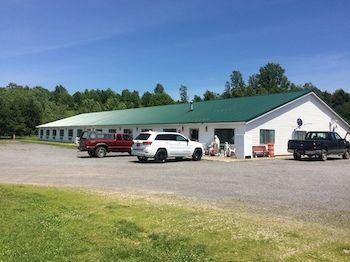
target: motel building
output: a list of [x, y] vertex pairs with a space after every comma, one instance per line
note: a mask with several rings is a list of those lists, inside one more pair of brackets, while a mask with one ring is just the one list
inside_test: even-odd
[[350, 125], [330, 107], [313, 92], [309, 90], [266, 95], [216, 100], [140, 108], [79, 114], [75, 116], [37, 126], [39, 139], [43, 140], [54, 141], [72, 142], [84, 131], [110, 132], [125, 133], [136, 137], [139, 133], [150, 130], [156, 131], [179, 132], [193, 140], [199, 141], [205, 146], [213, 141], [215, 134], [219, 137], [221, 145], [227, 142], [235, 149], [237, 158], [249, 158], [253, 156], [252, 146], [261, 146], [273, 145], [275, 155], [287, 155], [287, 144], [289, 139], [303, 139], [307, 131], [335, 131], [343, 138], [350, 130]]

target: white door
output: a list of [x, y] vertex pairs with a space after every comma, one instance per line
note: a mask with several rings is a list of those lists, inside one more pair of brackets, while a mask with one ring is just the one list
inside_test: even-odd
[[180, 135], [176, 135], [177, 145], [177, 155], [180, 156], [189, 156], [191, 152], [190, 148], [188, 144], [188, 140], [184, 137]]

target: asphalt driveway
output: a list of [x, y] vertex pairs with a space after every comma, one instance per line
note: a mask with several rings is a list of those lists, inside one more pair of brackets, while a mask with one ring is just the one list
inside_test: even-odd
[[44, 145], [15, 143], [0, 143], [0, 183], [20, 183], [85, 187], [107, 190], [127, 192], [168, 193], [197, 199], [226, 203], [233, 201], [252, 203], [268, 208], [290, 208], [294, 210], [311, 209], [322, 210], [326, 212], [340, 212], [348, 217], [350, 213], [350, 161], [340, 159], [330, 160], [325, 162], [315, 161], [295, 161], [290, 159], [262, 160], [227, 163], [223, 162], [203, 161], [198, 162], [188, 161], [172, 161], [164, 164], [150, 163], [138, 163], [135, 157], [121, 154], [115, 154], [103, 159], [89, 158], [86, 153], [78, 152], [74, 150]]

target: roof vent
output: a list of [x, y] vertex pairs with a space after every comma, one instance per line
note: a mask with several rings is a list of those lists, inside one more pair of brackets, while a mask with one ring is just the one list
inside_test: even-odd
[[193, 111], [194, 107], [193, 105], [193, 101], [190, 101], [190, 111]]

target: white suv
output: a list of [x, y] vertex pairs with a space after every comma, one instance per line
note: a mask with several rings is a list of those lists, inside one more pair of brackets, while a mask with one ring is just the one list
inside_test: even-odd
[[177, 133], [165, 132], [145, 132], [140, 134], [134, 139], [132, 147], [131, 154], [138, 157], [139, 161], [142, 162], [147, 161], [148, 158], [154, 158], [158, 162], [165, 162], [167, 158], [171, 157], [180, 158], [190, 157], [194, 160], [197, 161], [201, 159], [204, 152], [203, 144], [190, 140], [181, 134]]

